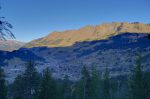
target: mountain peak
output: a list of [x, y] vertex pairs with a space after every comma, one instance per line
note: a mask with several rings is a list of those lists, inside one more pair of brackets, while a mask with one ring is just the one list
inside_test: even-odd
[[107, 39], [108, 37], [122, 33], [127, 33], [125, 32], [134, 33], [150, 33], [150, 25], [138, 22], [131, 22], [133, 23], [125, 22], [114, 22], [110, 23], [102, 23], [104, 24], [94, 26], [90, 25], [84, 27], [77, 30], [70, 30], [59, 32], [56, 31], [52, 33], [45, 37], [35, 40], [32, 41], [25, 45], [25, 47], [30, 47], [28, 48], [42, 46], [53, 47], [57, 47], [70, 46], [76, 43], [76, 42], [89, 41], [96, 40]]
[[22, 47], [25, 43], [23, 42], [12, 40], [0, 40], [0, 50], [7, 51], [11, 51], [16, 50]]

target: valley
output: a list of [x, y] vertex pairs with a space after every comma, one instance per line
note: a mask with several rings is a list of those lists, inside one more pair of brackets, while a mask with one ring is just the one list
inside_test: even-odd
[[[129, 24], [129, 22], [127, 27], [125, 23], [111, 23], [106, 25], [105, 29], [101, 29], [104, 33], [98, 38], [91, 36], [87, 35], [92, 35], [96, 32], [91, 32], [94, 31], [86, 27], [75, 31], [77, 32], [68, 32], [65, 34], [74, 35], [68, 37], [60, 36], [66, 33], [61, 33], [57, 37], [55, 33], [40, 39], [35, 40], [28, 43], [24, 46], [18, 50], [10, 52], [1, 52], [0, 54], [1, 56], [2, 66], [6, 72], [8, 81], [12, 82], [13, 80], [18, 74], [23, 73], [24, 69], [24, 63], [30, 60], [34, 60], [37, 63], [37, 67], [36, 67], [39, 72], [42, 72], [45, 68], [49, 67], [52, 73], [54, 78], [61, 79], [66, 75], [68, 75], [69, 79], [74, 81], [78, 80], [81, 76], [81, 70], [85, 65], [91, 71], [93, 67], [96, 68], [102, 72], [108, 69], [112, 77], [123, 76], [128, 75], [133, 68], [136, 61], [138, 55], [140, 54], [144, 60], [143, 64], [145, 72], [150, 70], [150, 62], [148, 61], [150, 56], [150, 41], [149, 37], [150, 33], [149, 26], [148, 24], [134, 23]], [[83, 35], [84, 38], [80, 37], [77, 39], [73, 38], [77, 36]], [[67, 43], [64, 43], [69, 37], [71, 41]], [[58, 43], [57, 41], [62, 38], [65, 39]], [[123, 32], [127, 29], [125, 28], [129, 29], [128, 32]], [[104, 23], [98, 27], [103, 27]], [[121, 28], [118, 24], [121, 24]], [[81, 32], [82, 29], [85, 32]], [[117, 24], [118, 26], [114, 27]], [[78, 33], [77, 31], [81, 31]]]

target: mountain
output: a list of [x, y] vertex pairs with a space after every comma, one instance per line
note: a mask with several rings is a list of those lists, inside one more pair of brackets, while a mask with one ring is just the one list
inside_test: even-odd
[[[63, 32], [53, 33], [45, 37], [30, 42], [18, 50], [11, 52], [1, 52], [0, 54], [2, 66], [5, 70], [8, 81], [13, 81], [17, 74], [19, 74], [23, 72], [25, 65], [23, 64], [30, 59], [35, 60], [37, 64], [36, 68], [37, 68], [38, 72], [42, 72], [48, 66], [51, 71], [54, 78], [62, 79], [66, 75], [68, 75], [70, 80], [76, 80], [80, 78], [81, 70], [83, 66], [87, 67], [89, 71], [94, 67], [103, 72], [104, 72], [106, 68], [109, 70], [112, 77], [123, 76], [128, 75], [135, 65], [138, 54], [140, 54], [143, 58], [142, 63], [144, 71], [150, 71], [150, 25], [148, 24], [136, 23], [138, 22], [132, 23], [120, 23], [114, 22], [116, 23], [109, 23], [96, 26], [89, 26], [82, 28], [78, 30], [71, 30]], [[67, 41], [69, 37], [69, 41]]]
[[60, 47], [71, 46], [77, 42], [88, 41], [99, 40], [106, 39], [114, 35], [115, 35], [127, 32], [132, 33], [150, 33], [150, 24], [145, 24], [136, 22], [132, 23], [124, 22], [114, 22], [112, 23], [105, 23], [100, 25], [94, 26], [87, 26], [82, 28], [78, 30], [70, 30], [62, 32], [54, 32], [45, 37], [35, 40], [26, 44], [25, 47], [29, 48], [42, 46], [53, 47]]
[[81, 70], [83, 66], [85, 66], [90, 70], [94, 67], [103, 72], [104, 72], [106, 68], [109, 70], [112, 77], [123, 75], [123, 76], [129, 74], [132, 69], [134, 68], [138, 54], [142, 55], [143, 59], [142, 61], [143, 69], [149, 71], [150, 69], [150, 60], [149, 62], [150, 56], [150, 34], [144, 33], [131, 33], [128, 32], [124, 33], [112, 36], [105, 40], [86, 41], [82, 42], [75, 43], [74, 45], [65, 47], [36, 47], [28, 49], [37, 55], [43, 57], [47, 61], [40, 66], [39, 67], [40, 69], [44, 67], [49, 67], [56, 78], [62, 78], [66, 75], [68, 75], [70, 79], [74, 80], [79, 78], [80, 76]]
[[6, 51], [10, 51], [17, 50], [23, 46], [24, 46], [25, 43], [23, 42], [21, 42], [13, 40], [0, 40], [0, 50]]
[[37, 63], [41, 61], [44, 62], [44, 58], [40, 57], [36, 55], [32, 52], [28, 50], [16, 50], [14, 51], [10, 51], [12, 52], [6, 51], [0, 51], [0, 67], [2, 67], [5, 71], [6, 75], [6, 79], [10, 82], [12, 82], [18, 74], [19, 74], [23, 72], [24, 72], [25, 68], [26, 64], [25, 66], [26, 62], [27, 62], [31, 60], [33, 60]]

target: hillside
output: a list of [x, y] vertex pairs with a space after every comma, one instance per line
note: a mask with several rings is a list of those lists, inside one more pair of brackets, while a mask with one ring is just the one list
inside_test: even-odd
[[[82, 66], [86, 66], [90, 71], [94, 67], [103, 72], [104, 72], [106, 68], [110, 71], [110, 76], [124, 76], [129, 74], [134, 67], [136, 62], [137, 56], [140, 53], [143, 58], [142, 65], [144, 70], [150, 71], [150, 63], [149, 59], [150, 55], [150, 24], [134, 23], [107, 23], [109, 24], [104, 24], [97, 26], [89, 26], [82, 28], [78, 30], [74, 30], [62, 32], [53, 33], [43, 38], [35, 40], [29, 43], [23, 47], [16, 51], [10, 52], [0, 52], [1, 60], [2, 65], [6, 73], [7, 79], [12, 82], [16, 75], [22, 73], [24, 69], [24, 63], [28, 60], [35, 60], [37, 64], [36, 68], [37, 68], [38, 72], [42, 72], [47, 66], [52, 73], [53, 77], [61, 79], [66, 75], [68, 75], [70, 80], [76, 80], [80, 78]], [[94, 33], [95, 29], [97, 34]], [[69, 41], [67, 41], [68, 39], [69, 37]]]
[[23, 46], [25, 45], [25, 43], [13, 40], [0, 40], [0, 50], [5, 51], [10, 51], [17, 50]]
[[104, 72], [107, 67], [110, 72], [111, 76], [128, 75], [133, 68], [134, 68], [138, 54], [142, 55], [143, 59], [142, 63], [144, 70], [150, 70], [150, 63], [149, 59], [150, 55], [150, 38], [149, 34], [145, 33], [125, 33], [121, 34], [117, 34], [119, 35], [109, 37], [107, 40], [86, 41], [77, 43], [72, 46], [64, 47], [56, 47], [52, 48], [46, 47], [39, 47], [31, 48], [30, 50], [37, 55], [45, 58], [46, 62], [39, 66], [40, 67], [42, 68], [49, 67], [56, 78], [61, 78], [67, 74], [72, 80], [78, 79], [80, 76], [81, 70], [83, 66], [85, 66], [90, 70], [94, 67], [103, 72]]
[[45, 37], [35, 40], [34, 40], [30, 42], [23, 47], [25, 47], [29, 48], [42, 46], [53, 47], [61, 47], [70, 46], [76, 43], [77, 42], [87, 41], [98, 40], [107, 39], [107, 38], [118, 34], [127, 32], [132, 33], [150, 33], [150, 24], [145, 24], [136, 22], [132, 23], [124, 22], [115, 22], [111, 23], [105, 23], [100, 25], [94, 26], [87, 26], [82, 28], [78, 30], [69, 30], [62, 32], [54, 32]]
[[[40, 73], [41, 72], [47, 67], [52, 71], [53, 77], [61, 79], [66, 75], [68, 75], [70, 80], [76, 80], [80, 78], [80, 75], [82, 67], [85, 66], [90, 70], [94, 67], [103, 72], [104, 72], [106, 68], [110, 71], [111, 76], [129, 75], [130, 71], [134, 68], [136, 62], [137, 56], [140, 52], [143, 58], [142, 65], [144, 66], [143, 69], [146, 70], [150, 71], [150, 63], [149, 59], [150, 55], [150, 35], [146, 33], [124, 33], [109, 37], [107, 40], [103, 40], [87, 41], [75, 43], [74, 45], [65, 47], [51, 47], [53, 48], [45, 47], [23, 48], [19, 49], [15, 55], [11, 53], [15, 52], [11, 52], [8, 54], [4, 53], [1, 57], [5, 60], [0, 60], [3, 62], [8, 65], [3, 65], [4, 68], [8, 76], [7, 80], [8, 79], [10, 79], [14, 78], [14, 75], [19, 74], [23, 71], [24, 66], [23, 62], [25, 62], [26, 57], [24, 56], [28, 56], [28, 59], [34, 59], [33, 55], [30, 54], [32, 53], [26, 53], [27, 52], [31, 52], [35, 55], [40, 57], [44, 59], [45, 60], [37, 60], [37, 69]], [[15, 60], [16, 55], [20, 55], [19, 53], [24, 53], [26, 54], [21, 56], [22, 58], [18, 57]], [[6, 59], [5, 57], [11, 55], [11, 57]]]

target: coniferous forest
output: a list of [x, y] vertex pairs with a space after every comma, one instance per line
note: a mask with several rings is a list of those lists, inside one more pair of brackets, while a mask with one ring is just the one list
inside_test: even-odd
[[44, 70], [41, 74], [37, 72], [35, 67], [36, 63], [32, 61], [27, 62], [26, 67], [26, 69], [24, 73], [16, 77], [14, 82], [10, 84], [7, 84], [5, 80], [5, 74], [3, 70], [4, 69], [0, 69], [0, 99], [150, 99], [150, 76], [148, 72], [144, 72], [142, 68], [141, 62], [142, 58], [141, 60], [140, 56], [137, 60], [136, 65], [135, 67], [127, 77], [115, 77], [117, 78], [110, 77], [110, 72], [106, 69], [104, 73], [99, 72], [96, 68], [92, 67], [94, 68], [89, 72], [86, 67], [87, 66], [83, 66], [81, 74], [82, 74], [81, 78], [77, 81], [70, 81], [67, 75], [65, 76], [63, 80], [54, 79], [49, 69], [48, 68]]

